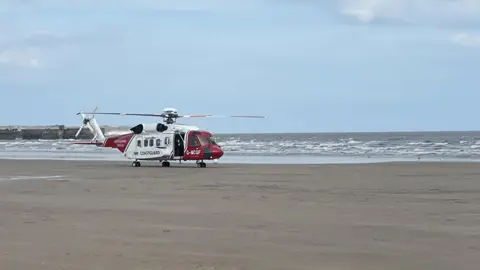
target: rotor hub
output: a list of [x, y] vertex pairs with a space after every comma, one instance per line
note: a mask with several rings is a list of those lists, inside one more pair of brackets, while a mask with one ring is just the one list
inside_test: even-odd
[[164, 121], [168, 124], [172, 124], [176, 122], [176, 120], [178, 117], [178, 110], [174, 108], [164, 108], [163, 112], [165, 116], [165, 117]]
[[178, 115], [178, 110], [174, 108], [164, 108], [163, 112], [168, 115]]

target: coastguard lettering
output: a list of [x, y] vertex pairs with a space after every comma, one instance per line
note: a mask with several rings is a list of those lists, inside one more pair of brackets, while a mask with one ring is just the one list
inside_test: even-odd
[[162, 153], [159, 151], [140, 151], [140, 155], [159, 155]]

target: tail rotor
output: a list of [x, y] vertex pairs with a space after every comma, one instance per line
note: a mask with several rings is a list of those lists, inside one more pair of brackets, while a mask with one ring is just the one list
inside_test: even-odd
[[77, 138], [80, 134], [84, 127], [87, 127], [95, 136], [92, 140], [92, 141], [96, 139], [97, 135], [95, 129], [92, 127], [91, 122], [91, 121], [95, 121], [94, 119], [95, 117], [95, 113], [98, 109], [98, 105], [93, 111], [90, 116], [85, 115], [83, 112], [83, 111], [78, 112], [77, 115], [81, 115], [82, 119], [82, 124], [76, 134], [75, 133], [75, 138]]

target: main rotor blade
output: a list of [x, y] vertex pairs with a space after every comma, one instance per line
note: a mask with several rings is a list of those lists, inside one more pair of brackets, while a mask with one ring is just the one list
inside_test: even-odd
[[179, 118], [199, 118], [212, 117], [212, 115], [178, 115]]
[[[197, 114], [190, 114], [182, 115], [184, 114], [180, 114], [176, 116], [179, 118], [204, 118], [217, 117], [238, 118], [268, 118], [264, 116], [244, 115], [235, 115], [231, 116], [219, 115]], [[93, 113], [99, 115], [108, 115], [129, 116], [139, 116], [160, 117], [167, 117], [168, 115], [164, 113], [160, 114], [135, 113], [130, 113], [108, 112], [93, 112], [87, 113], [83, 112], [86, 114], [91, 114]]]
[[228, 117], [239, 118], [268, 118], [265, 116], [230, 116]]
[[108, 112], [95, 112], [95, 114], [100, 115], [111, 115], [128, 116], [142, 116], [159, 117], [164, 117], [167, 115], [163, 114], [152, 114], [134, 113], [126, 113]]
[[[168, 115], [164, 113], [160, 114], [156, 114], [138, 113], [128, 113], [110, 112], [95, 112], [95, 114], [106, 115], [110, 115], [129, 116], [140, 116], [159, 117], [167, 117]], [[188, 118], [201, 117], [206, 117], [210, 115], [177, 115], [178, 118], [184, 117]]]
[[235, 118], [268, 118], [264, 116], [259, 116], [237, 115], [228, 116], [222, 115], [189, 115], [185, 115], [181, 117], [185, 117], [187, 118], [202, 117], [213, 117], [211, 118], [218, 117]]

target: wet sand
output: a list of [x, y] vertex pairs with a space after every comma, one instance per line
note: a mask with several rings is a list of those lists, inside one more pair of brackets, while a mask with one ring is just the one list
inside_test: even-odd
[[234, 165], [208, 164], [208, 168], [197, 168], [190, 164], [174, 164], [169, 168], [163, 168], [154, 162], [151, 167], [132, 168], [129, 162], [31, 161], [0, 160], [0, 270], [109, 269], [115, 270], [152, 269], [315, 269], [366, 269], [370, 270], [417, 269], [478, 269], [480, 262], [480, 164], [414, 164], [338, 165]]

